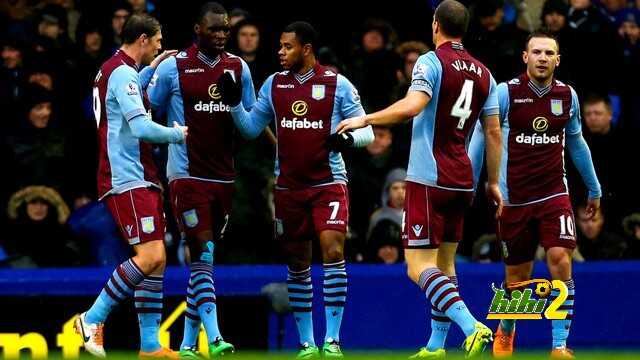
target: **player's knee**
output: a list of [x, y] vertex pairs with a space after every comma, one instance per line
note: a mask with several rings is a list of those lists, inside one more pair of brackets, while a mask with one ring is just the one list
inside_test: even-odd
[[324, 258], [325, 262], [335, 262], [340, 261], [344, 259], [344, 252], [342, 247], [338, 245], [335, 245], [330, 247], [324, 251]]
[[570, 267], [571, 263], [571, 259], [570, 255], [566, 252], [554, 251], [556, 252], [548, 252], [548, 261], [550, 266], [559, 269], [566, 268]]
[[166, 255], [164, 251], [160, 251], [156, 252], [149, 252], [144, 255], [144, 261], [147, 265], [146, 267], [152, 271], [156, 271], [164, 268], [166, 264]]

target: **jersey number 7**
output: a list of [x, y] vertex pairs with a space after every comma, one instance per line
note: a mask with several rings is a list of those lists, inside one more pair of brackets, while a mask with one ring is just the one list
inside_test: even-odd
[[470, 117], [472, 112], [471, 109], [474, 82], [471, 80], [465, 80], [463, 85], [459, 96], [452, 108], [450, 115], [459, 119], [457, 127], [458, 130], [463, 130], [466, 120]]

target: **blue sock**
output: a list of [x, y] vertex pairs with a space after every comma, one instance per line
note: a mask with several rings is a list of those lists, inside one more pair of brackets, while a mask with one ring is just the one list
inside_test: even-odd
[[326, 323], [326, 329], [325, 342], [339, 341], [339, 333], [345, 305], [347, 292], [347, 274], [344, 260], [338, 262], [329, 264], [324, 264], [324, 281], [323, 285]]
[[221, 334], [219, 329], [217, 317], [216, 299], [213, 278], [213, 266], [211, 263], [198, 261], [191, 264], [191, 278], [197, 310], [206, 332], [208, 341], [210, 344], [221, 338]]
[[85, 318], [87, 322], [92, 324], [97, 323], [104, 323], [108, 315], [114, 307], [124, 300], [130, 297], [134, 293], [135, 287], [146, 277], [132, 259], [128, 259], [116, 268], [92, 306], [87, 312]]
[[187, 308], [185, 312], [185, 319], [183, 339], [180, 349], [195, 347], [197, 342], [201, 323], [200, 317], [197, 309], [193, 287], [193, 281], [190, 276], [187, 291]]
[[158, 335], [162, 315], [163, 297], [163, 276], [148, 276], [136, 287], [134, 298], [136, 311], [138, 315], [140, 334], [140, 350], [146, 352], [151, 352], [159, 350], [161, 346], [159, 342]]
[[[499, 325], [503, 332], [510, 334], [514, 331], [515, 325], [515, 319], [503, 319], [501, 320], [500, 321], [500, 325]], [[505, 289], [505, 293], [504, 298], [507, 299], [511, 299], [511, 292], [517, 289], [513, 288], [511, 289], [507, 288], [505, 284], [503, 282], [503, 288]]]
[[436, 268], [427, 268], [420, 275], [419, 283], [432, 305], [440, 311], [446, 314], [446, 316], [459, 325], [466, 336], [470, 336], [475, 330], [475, 325], [477, 321], [469, 311], [454, 285], [449, 278]]
[[312, 307], [313, 299], [313, 292], [311, 280], [311, 268], [301, 271], [294, 271], [288, 269], [287, 285], [288, 287], [289, 305], [294, 313], [296, 324], [299, 334], [301, 344], [307, 344], [312, 346], [316, 346], [313, 334]]
[[[436, 308], [432, 306], [431, 309], [431, 333], [428, 342], [427, 346], [427, 350], [432, 351], [439, 349], [444, 349], [447, 335], [450, 328], [451, 323], [451, 319], [448, 318], [445, 313], [440, 311]], [[458, 285], [457, 280], [457, 276], [451, 276], [450, 279], [453, 285], [457, 287]]]
[[[573, 315], [573, 310], [575, 291], [575, 285], [573, 279], [568, 279], [565, 283], [568, 289], [568, 296], [564, 303], [557, 309], [567, 311], [567, 316], [565, 320], [552, 320], [552, 328], [553, 348], [559, 348], [566, 347], [566, 341], [568, 337]], [[549, 301], [552, 302], [559, 294], [559, 290], [553, 289]]]

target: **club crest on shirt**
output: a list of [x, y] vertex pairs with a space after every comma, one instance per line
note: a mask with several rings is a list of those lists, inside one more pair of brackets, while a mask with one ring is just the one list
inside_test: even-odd
[[562, 100], [558, 99], [551, 99], [550, 102], [551, 107], [551, 111], [553, 115], [559, 116], [563, 114], [563, 109]]
[[185, 226], [189, 227], [190, 228], [194, 228], [198, 223], [198, 217], [195, 209], [193, 209], [183, 212], [183, 219]]
[[315, 100], [321, 100], [325, 98], [325, 85], [313, 85], [312, 88], [312, 98]]
[[155, 230], [154, 219], [153, 215], [149, 217], [145, 217], [141, 218], [141, 222], [142, 230], [144, 233], [149, 234], [153, 233]]

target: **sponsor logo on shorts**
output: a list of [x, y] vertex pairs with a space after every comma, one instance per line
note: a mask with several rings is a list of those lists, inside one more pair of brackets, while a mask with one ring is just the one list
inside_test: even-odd
[[[533, 279], [531, 280], [507, 284], [507, 289], [513, 289], [508, 297], [504, 288], [497, 288], [492, 282], [492, 288], [494, 295], [488, 312], [487, 319], [523, 319], [536, 320], [545, 318], [552, 320], [562, 320], [566, 318], [569, 313], [565, 310], [558, 310], [568, 297], [568, 289], [566, 284], [559, 280]], [[548, 297], [553, 289], [559, 290], [559, 295], [548, 304]], [[532, 289], [533, 285], [536, 289]]]
[[193, 209], [183, 212], [183, 219], [185, 226], [190, 227], [188, 228], [193, 228], [197, 226], [199, 221], [198, 222], [198, 217], [195, 209]]
[[141, 222], [142, 230], [144, 233], [149, 234], [153, 233], [155, 230], [154, 218], [155, 217], [151, 216], [149, 217], [145, 217], [141, 218]]

